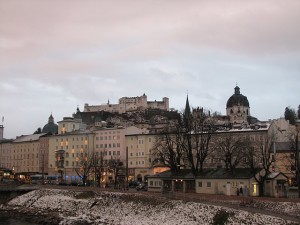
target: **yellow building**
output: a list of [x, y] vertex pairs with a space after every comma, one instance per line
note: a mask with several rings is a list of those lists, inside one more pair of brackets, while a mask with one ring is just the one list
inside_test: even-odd
[[90, 132], [86, 132], [74, 131], [75, 132], [64, 133], [49, 137], [49, 165], [48, 169], [49, 175], [55, 175], [60, 176], [62, 181], [66, 182], [77, 181], [81, 181], [77, 173], [76, 174], [76, 169], [80, 169], [80, 160], [81, 160], [88, 155], [91, 154], [94, 148], [93, 144], [94, 134]]
[[147, 134], [129, 134], [125, 136], [126, 142], [126, 147], [128, 150], [128, 179], [130, 180], [147, 181], [147, 176], [166, 171], [169, 168], [163, 167], [154, 167], [152, 160], [151, 151], [156, 141], [157, 134]]
[[44, 133], [41, 134], [25, 135], [16, 138], [12, 143], [11, 165], [15, 174], [19, 176], [20, 179], [25, 179], [25, 176], [32, 174], [42, 173], [40, 162], [40, 156], [41, 158], [40, 149], [40, 137], [44, 136], [46, 134]]
[[11, 154], [12, 152], [12, 144], [13, 140], [11, 139], [3, 139], [1, 140], [0, 141], [0, 168], [5, 168], [11, 170], [12, 170]]

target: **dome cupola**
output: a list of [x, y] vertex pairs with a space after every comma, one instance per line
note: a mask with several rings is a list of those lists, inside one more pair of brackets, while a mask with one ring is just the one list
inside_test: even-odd
[[233, 95], [228, 99], [227, 103], [226, 108], [229, 108], [235, 106], [242, 106], [249, 107], [249, 102], [246, 96], [245, 96], [240, 93], [240, 89], [237, 85], [235, 88], [235, 91]]
[[44, 127], [43, 126], [42, 133], [57, 134], [58, 132], [58, 125], [54, 123], [54, 119], [52, 115], [52, 112], [48, 120], [48, 122]]
[[245, 96], [240, 93], [240, 89], [237, 85], [234, 89], [234, 94], [229, 98], [227, 102], [226, 107], [227, 116], [229, 116], [231, 125], [232, 124], [240, 124], [240, 125], [244, 124], [248, 124], [248, 120], [247, 120], [250, 115], [250, 109], [249, 102], [246, 96]]

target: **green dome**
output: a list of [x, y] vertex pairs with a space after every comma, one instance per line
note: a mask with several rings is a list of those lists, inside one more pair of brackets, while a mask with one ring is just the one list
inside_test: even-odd
[[57, 134], [58, 132], [58, 125], [54, 123], [54, 119], [52, 115], [52, 113], [49, 118], [48, 123], [43, 127], [42, 132], [42, 133], [46, 133]]
[[240, 89], [237, 85], [235, 88], [235, 93], [228, 99], [226, 107], [229, 108], [235, 106], [239, 106], [237, 105], [249, 107], [249, 102], [246, 96], [245, 96], [241, 94], [240, 93]]

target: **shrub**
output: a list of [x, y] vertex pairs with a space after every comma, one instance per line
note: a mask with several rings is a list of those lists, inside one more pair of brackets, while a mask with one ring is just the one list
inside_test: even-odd
[[213, 225], [223, 225], [227, 223], [229, 217], [233, 215], [233, 213], [230, 213], [224, 210], [221, 210], [217, 211], [217, 212], [213, 218]]

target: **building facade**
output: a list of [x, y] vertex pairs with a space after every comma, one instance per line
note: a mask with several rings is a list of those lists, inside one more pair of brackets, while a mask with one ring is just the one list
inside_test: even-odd
[[12, 170], [12, 163], [11, 159], [12, 151], [12, 144], [13, 140], [12, 139], [6, 140], [8, 139], [4, 139], [0, 141], [0, 168], [4, 168]]
[[126, 147], [128, 150], [128, 167], [129, 171], [128, 178], [130, 180], [137, 180], [141, 182], [146, 180], [148, 176], [153, 174], [152, 163], [151, 150], [153, 147], [154, 142], [155, 144], [155, 136], [150, 134], [134, 134], [130, 135], [126, 135]]
[[48, 175], [54, 175], [59, 176], [61, 181], [64, 182], [80, 181], [81, 179], [79, 175], [76, 171], [80, 172], [82, 161], [91, 154], [93, 150], [93, 146], [94, 134], [90, 132], [83, 132], [75, 131], [72, 132], [60, 134], [53, 136], [49, 136]]
[[11, 164], [13, 171], [16, 175], [19, 175], [18, 179], [23, 179], [27, 176], [31, 174], [43, 173], [42, 172], [42, 168], [40, 164], [41, 160], [40, 149], [40, 137], [44, 136], [46, 134], [42, 133], [41, 134], [25, 135], [18, 137], [12, 142], [11, 157]]

